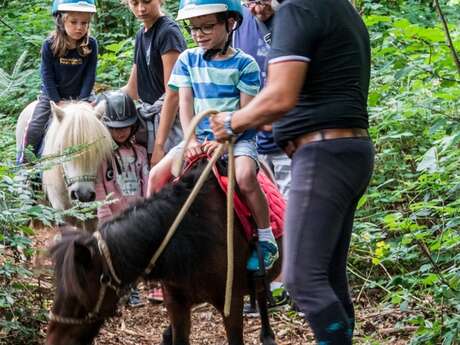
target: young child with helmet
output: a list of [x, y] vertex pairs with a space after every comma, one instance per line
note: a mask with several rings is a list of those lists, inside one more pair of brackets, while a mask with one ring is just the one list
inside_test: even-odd
[[89, 31], [91, 18], [96, 11], [95, 0], [54, 0], [52, 6], [52, 13], [56, 26], [55, 30], [51, 34], [44, 42], [41, 49], [41, 63], [40, 70], [42, 82], [41, 91], [37, 104], [25, 131], [22, 145], [23, 149], [18, 156], [18, 163], [24, 163], [24, 150], [27, 146], [31, 146], [35, 155], [39, 155], [42, 143], [51, 114], [50, 100], [59, 105], [65, 100], [90, 100], [96, 76], [97, 54], [98, 49], [96, 40], [91, 36]]
[[[177, 20], [187, 20], [186, 26], [198, 47], [186, 50], [180, 56], [174, 67], [168, 86], [179, 92], [180, 116], [183, 129], [186, 133], [192, 117], [205, 110], [214, 109], [221, 111], [234, 111], [247, 104], [258, 93], [260, 86], [260, 72], [256, 61], [242, 51], [233, 49], [230, 45], [232, 34], [242, 21], [242, 8], [239, 0], [181, 0]], [[260, 245], [263, 253], [265, 267], [269, 270], [278, 257], [278, 249], [270, 226], [267, 200], [257, 180], [257, 155], [255, 141], [255, 129], [243, 133], [238, 137], [234, 147], [236, 172], [236, 182], [252, 213], [257, 226]], [[206, 117], [196, 128], [195, 136], [187, 149], [187, 156], [191, 157], [203, 152], [212, 153], [218, 144], [214, 139], [208, 119]], [[176, 150], [171, 150], [150, 172], [149, 178], [148, 195], [158, 191], [171, 177], [170, 169]], [[247, 262], [248, 271], [259, 271], [259, 261], [255, 249]]]
[[[148, 178], [148, 162], [146, 149], [134, 142], [134, 136], [138, 126], [138, 117], [135, 105], [130, 96], [120, 91], [112, 91], [102, 94], [100, 102], [105, 102], [105, 111], [101, 119], [109, 130], [114, 142], [115, 149], [110, 160], [103, 162], [98, 171], [98, 176], [96, 186], [96, 200], [105, 200], [109, 194], [114, 202], [98, 208], [97, 215], [100, 223], [107, 221], [125, 209], [132, 203], [143, 199], [146, 193]], [[138, 307], [144, 305], [141, 301], [138, 289], [133, 287], [129, 295], [128, 304], [133, 307]]]
[[109, 130], [113, 140], [115, 149], [110, 160], [104, 162], [98, 171], [98, 177], [96, 187], [96, 200], [105, 200], [110, 193], [115, 202], [98, 208], [98, 219], [100, 223], [105, 222], [128, 207], [130, 203], [140, 200], [145, 197], [148, 180], [148, 163], [146, 149], [142, 146], [135, 143], [134, 138], [138, 125], [138, 118], [136, 108], [134, 103], [130, 96], [120, 91], [112, 91], [102, 94], [100, 102], [105, 102], [105, 111], [101, 118], [102, 121]]

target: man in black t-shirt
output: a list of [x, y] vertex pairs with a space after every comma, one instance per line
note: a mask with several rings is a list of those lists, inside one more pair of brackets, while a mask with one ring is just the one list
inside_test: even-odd
[[212, 119], [212, 127], [217, 140], [224, 140], [247, 129], [273, 122], [273, 130], [276, 141], [292, 159], [292, 180], [288, 199], [283, 274], [288, 291], [309, 322], [319, 343], [351, 345], [354, 325], [354, 312], [346, 275], [346, 264], [356, 206], [367, 187], [373, 170], [374, 150], [367, 132], [368, 124], [367, 104], [370, 70], [370, 44], [367, 30], [361, 18], [348, 0], [286, 0], [279, 9], [275, 18], [271, 53], [269, 57], [268, 79], [266, 87], [245, 107], [233, 113], [221, 113]]

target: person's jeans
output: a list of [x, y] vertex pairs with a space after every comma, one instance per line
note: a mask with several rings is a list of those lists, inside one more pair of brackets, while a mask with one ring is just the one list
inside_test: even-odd
[[318, 334], [315, 329], [315, 316], [325, 320], [325, 316], [320, 314], [326, 309], [328, 315], [335, 315], [348, 326], [352, 333], [354, 318], [353, 307], [349, 292], [346, 269], [346, 265], [356, 207], [359, 200], [365, 191], [372, 175], [374, 156], [373, 143], [367, 138], [341, 138], [310, 143], [300, 147], [292, 157], [291, 184], [288, 200], [285, 227], [283, 274], [287, 288], [300, 311], [304, 313], [312, 326], [318, 339]]

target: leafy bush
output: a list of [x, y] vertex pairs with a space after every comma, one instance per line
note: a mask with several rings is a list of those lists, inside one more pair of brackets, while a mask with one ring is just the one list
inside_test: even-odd
[[[356, 0], [356, 4], [369, 27], [373, 52], [373, 61], [369, 106], [371, 122], [371, 133], [377, 152], [374, 176], [368, 192], [360, 202], [350, 256], [349, 270], [354, 288], [372, 293], [372, 302], [379, 308], [398, 308], [406, 317], [395, 327], [416, 326], [416, 330], [411, 339], [411, 344], [458, 344], [460, 325], [460, 176], [458, 172], [460, 157], [460, 78], [445, 39], [445, 34], [430, 0]], [[28, 2], [13, 0], [3, 2], [0, 26], [0, 125], [2, 132], [0, 143], [0, 248], [0, 342], [10, 341], [15, 344], [35, 342], [39, 337], [38, 329], [45, 320], [46, 303], [28, 267], [33, 253], [30, 237], [33, 233], [27, 225], [31, 219], [39, 219], [46, 223], [54, 223], [66, 215], [33, 203], [30, 194], [24, 192], [22, 182], [16, 178], [18, 171], [14, 165], [14, 124], [21, 108], [37, 96], [40, 83], [38, 71], [40, 44], [53, 27], [49, 10], [50, 2], [43, 0]], [[99, 41], [100, 51], [97, 81], [110, 88], [118, 88], [127, 81], [132, 63], [134, 35], [141, 25], [119, 0], [97, 0], [98, 12], [91, 30]], [[456, 48], [460, 51], [460, 2], [456, 0], [440, 1]], [[165, 9], [174, 19], [178, 2], [167, 1]], [[74, 209], [70, 213], [87, 215], [88, 210]], [[189, 35], [184, 31], [188, 44], [193, 44]]]
[[[460, 269], [459, 265], [460, 227], [460, 178], [458, 172], [460, 134], [460, 92], [459, 85], [460, 77], [457, 73], [442, 29], [433, 13], [428, 16], [424, 8], [414, 12], [424, 19], [421, 24], [418, 16], [412, 15], [414, 22], [385, 14], [390, 11], [378, 6], [379, 12], [365, 17], [371, 32], [373, 51], [372, 81], [369, 99], [371, 119], [371, 131], [377, 151], [376, 164], [373, 181], [366, 196], [362, 199], [350, 261], [350, 267], [360, 278], [369, 277], [362, 288], [381, 288], [384, 300], [390, 305], [396, 305], [403, 311], [413, 311], [404, 323], [419, 326], [410, 344], [440, 343], [453, 345], [458, 339], [460, 331]], [[460, 31], [453, 26], [451, 33], [456, 43], [460, 46]]]

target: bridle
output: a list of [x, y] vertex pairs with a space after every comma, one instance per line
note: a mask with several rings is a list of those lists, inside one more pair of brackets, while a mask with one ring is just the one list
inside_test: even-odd
[[73, 184], [79, 182], [95, 182], [98, 176], [94, 175], [84, 175], [72, 177], [68, 177], [64, 164], [62, 164], [62, 173], [64, 181], [65, 184], [67, 188], [71, 186]]
[[104, 316], [99, 313], [108, 288], [112, 289], [118, 296], [122, 296], [127, 291], [123, 287], [122, 282], [116, 273], [112, 263], [111, 256], [107, 244], [98, 230], [93, 235], [97, 241], [99, 251], [104, 262], [103, 265], [104, 269], [99, 278], [100, 286], [98, 298], [95, 306], [92, 311], [88, 312], [84, 317], [80, 318], [66, 317], [58, 315], [50, 311], [48, 317], [50, 321], [52, 321], [64, 324], [76, 325], [89, 324], [95, 323], [104, 319]]
[[63, 175], [65, 184], [67, 188], [71, 186], [73, 184], [79, 182], [95, 182], [97, 178], [96, 175], [85, 175], [73, 177], [66, 177], [68, 176], [64, 173]]

